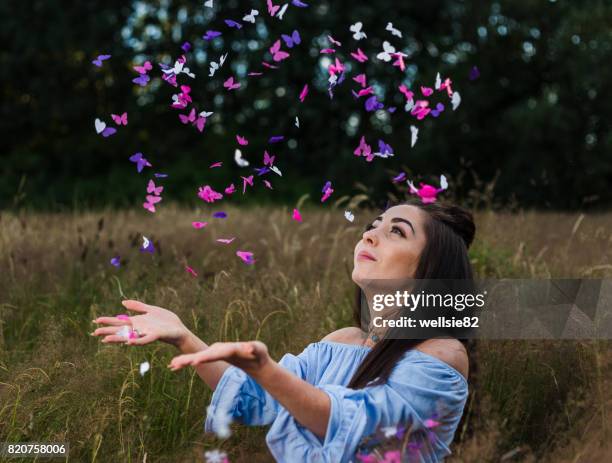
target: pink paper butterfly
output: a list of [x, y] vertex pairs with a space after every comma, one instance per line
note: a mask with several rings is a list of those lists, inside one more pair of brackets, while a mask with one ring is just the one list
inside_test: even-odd
[[165, 188], [162, 186], [156, 187], [154, 181], [150, 179], [147, 188], [147, 193], [152, 193], [155, 195], [159, 196], [163, 190]]
[[421, 91], [424, 96], [427, 97], [433, 94], [433, 89], [429, 87], [425, 87], [421, 86]]
[[309, 89], [308, 84], [305, 84], [299, 96], [300, 101], [303, 102], [308, 93]]
[[217, 162], [212, 164], [208, 167], [210, 168], [214, 168], [223, 166], [222, 165], [222, 162]]
[[147, 202], [143, 203], [143, 207], [147, 210], [151, 212], [155, 212], [156, 211], [155, 206], [155, 204], [160, 202], [162, 199], [162, 197], [158, 196], [147, 195], [146, 197], [146, 201]]
[[413, 99], [414, 94], [403, 84], [399, 86], [399, 89], [402, 94], [403, 93], [406, 98], [407, 101], [412, 101]]
[[237, 251], [236, 253], [238, 257], [239, 257], [247, 264], [252, 264], [256, 261], [253, 258], [253, 254], [252, 252], [244, 251]]
[[127, 125], [128, 123], [127, 112], [122, 113], [120, 116], [115, 114], [111, 114], [111, 117], [116, 124], [120, 126], [121, 125]]
[[249, 143], [247, 139], [246, 138], [239, 135], [236, 135], [236, 138], [239, 144], [239, 145], [244, 146], [248, 145]]
[[246, 177], [241, 176], [241, 177], [243, 180], [243, 195], [245, 192], [247, 183], [251, 186], [253, 186], [253, 175], [250, 176], [245, 178]]
[[329, 39], [331, 43], [337, 46], [342, 46], [340, 42], [334, 39], [332, 36], [328, 35], [328, 39]]
[[230, 186], [225, 188], [225, 193], [229, 195], [235, 192], [235, 187], [233, 183]]
[[241, 87], [241, 84], [239, 83], [235, 83], [233, 77], [229, 77], [224, 83], [223, 86], [229, 90], [229, 91], [234, 90], [235, 90]]
[[299, 222], [303, 221], [300, 213], [297, 208], [293, 210], [292, 219]]
[[366, 83], [366, 75], [364, 74], [360, 74], [354, 77], [353, 76], [353, 80], [358, 83], [363, 87], [365, 88], [367, 84]]
[[357, 156], [365, 156], [368, 162], [372, 160], [373, 159], [373, 155], [372, 151], [371, 146], [366, 143], [365, 138], [363, 135], [360, 140], [360, 142], [359, 146], [355, 149], [354, 154]]
[[264, 157], [263, 161], [264, 165], [272, 166], [275, 158], [275, 156], [270, 156], [268, 152], [266, 151], [264, 151]]
[[142, 66], [134, 66], [133, 69], [140, 74], [145, 74], [152, 69], [152, 65], [150, 61], [146, 61]]
[[274, 5], [271, 0], [267, 0], [267, 6], [270, 16], [275, 16], [277, 12], [280, 8], [280, 5]]
[[192, 268], [189, 266], [185, 266], [185, 270], [193, 276], [196, 277], [198, 276], [197, 272]]
[[216, 239], [216, 241], [227, 245], [228, 244], [229, 244], [235, 240], [235, 237], [233, 237], [228, 239], [220, 238]]
[[361, 63], [362, 63], [369, 60], [368, 59], [367, 57], [359, 47], [357, 50], [357, 52], [352, 52], [351, 55], [353, 58]]
[[192, 223], [192, 227], [196, 229], [200, 229], [206, 226], [207, 224], [207, 222], [203, 222], [195, 221], [193, 222]]
[[277, 40], [269, 50], [272, 55], [274, 61], [277, 62], [281, 61], [289, 57], [290, 55], [289, 53], [281, 50], [281, 39]]
[[273, 189], [270, 182], [269, 181], [264, 179], [263, 181], [265, 186], [270, 189]]

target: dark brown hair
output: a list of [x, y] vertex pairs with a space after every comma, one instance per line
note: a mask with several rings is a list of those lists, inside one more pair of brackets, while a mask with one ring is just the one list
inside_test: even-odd
[[[424, 223], [426, 242], [420, 256], [413, 279], [457, 279], [473, 281], [473, 272], [467, 251], [473, 241], [475, 233], [475, 225], [471, 212], [461, 207], [437, 202], [433, 203], [423, 203], [419, 200], [410, 199], [402, 204], [418, 207], [426, 216]], [[348, 387], [356, 389], [386, 383], [393, 369], [404, 353], [420, 343], [425, 339], [400, 339], [390, 334], [385, 336], [370, 350], [349, 382]], [[354, 315], [354, 320], [361, 329], [363, 325], [361, 306], [362, 291], [358, 286]], [[470, 379], [475, 367], [472, 354], [472, 342], [465, 339], [459, 339], [464, 345], [470, 356]], [[452, 331], [448, 330], [445, 334], [454, 338]]]

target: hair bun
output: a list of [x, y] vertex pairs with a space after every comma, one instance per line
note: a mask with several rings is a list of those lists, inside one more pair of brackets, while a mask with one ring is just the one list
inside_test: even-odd
[[447, 208], [447, 212], [451, 219], [447, 224], [462, 238], [468, 250], [472, 243], [475, 235], [475, 225], [473, 215], [470, 211], [462, 207], [454, 205], [449, 205]]

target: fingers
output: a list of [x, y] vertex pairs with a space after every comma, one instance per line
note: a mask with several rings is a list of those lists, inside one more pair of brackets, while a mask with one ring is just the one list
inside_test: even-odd
[[113, 334], [105, 337], [101, 342], [104, 343], [121, 343], [125, 344], [127, 339], [123, 336]]
[[131, 321], [127, 320], [118, 319], [115, 317], [98, 317], [92, 322], [99, 324], [101, 323], [114, 326], [129, 325]]
[[112, 326], [108, 327], [104, 327], [98, 328], [91, 334], [95, 336], [105, 335], [116, 334], [116, 332], [121, 328], [113, 327], [115, 326]]
[[151, 334], [148, 334], [144, 336], [139, 338], [137, 338], [129, 339], [127, 343], [129, 345], [142, 345], [147, 344], [156, 340], [157, 339], [155, 335]]
[[143, 313], [148, 313], [148, 308], [147, 310], [148, 305], [136, 300], [124, 300], [121, 304], [129, 310], [131, 310]]

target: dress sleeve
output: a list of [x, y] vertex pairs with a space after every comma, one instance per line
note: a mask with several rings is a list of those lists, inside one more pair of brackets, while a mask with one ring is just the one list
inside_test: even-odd
[[412, 428], [413, 432], [425, 432], [425, 420], [434, 418], [439, 424], [435, 429], [435, 442], [431, 445], [439, 460], [451, 452], [448, 447], [452, 440], [467, 398], [467, 381], [455, 370], [437, 359], [416, 355], [408, 362], [402, 362], [396, 366], [386, 384], [358, 389], [353, 389], [338, 385], [322, 385], [316, 386], [329, 395], [331, 402], [330, 416], [325, 437], [321, 439], [300, 424], [282, 407], [267, 437], [268, 446], [278, 461], [288, 461], [300, 455], [305, 455], [294, 461], [321, 462], [348, 462], [352, 460], [362, 438], [374, 433], [378, 428], [401, 425]]
[[[205, 432], [215, 432], [219, 434], [221, 429], [225, 429], [229, 421], [237, 421], [246, 425], [266, 425], [271, 423], [277, 416], [279, 405], [277, 401], [252, 378], [242, 370], [234, 366], [230, 366], [223, 374], [214, 391], [208, 409], [204, 427]], [[306, 379], [307, 369], [308, 347], [297, 356], [289, 353], [285, 354], [278, 363], [280, 365], [302, 379]]]

